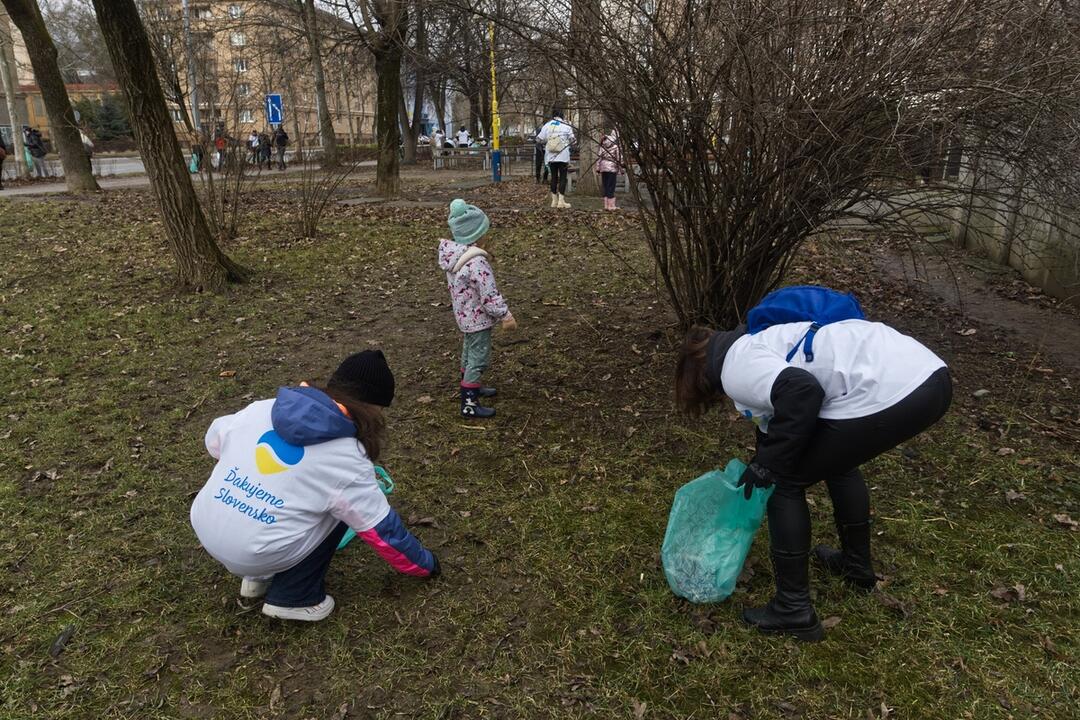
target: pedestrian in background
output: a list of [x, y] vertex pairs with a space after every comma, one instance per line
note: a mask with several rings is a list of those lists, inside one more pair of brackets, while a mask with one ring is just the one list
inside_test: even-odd
[[624, 172], [621, 152], [616, 131], [614, 128], [601, 139], [599, 146], [598, 161], [596, 167], [601, 179], [605, 210], [617, 210], [615, 198], [615, 190], [618, 176]]
[[565, 121], [563, 111], [557, 105], [552, 112], [553, 118], [542, 127], [536, 139], [544, 144], [545, 152], [545, 161], [549, 166], [551, 174], [551, 207], [560, 208], [570, 208], [564, 197], [567, 190], [567, 176], [571, 153], [571, 147], [576, 138], [570, 125]]
[[277, 152], [277, 164], [280, 171], [286, 170], [285, 157], [286, 149], [289, 143], [289, 136], [285, 130], [280, 126], [274, 131], [273, 140], [273, 144]]

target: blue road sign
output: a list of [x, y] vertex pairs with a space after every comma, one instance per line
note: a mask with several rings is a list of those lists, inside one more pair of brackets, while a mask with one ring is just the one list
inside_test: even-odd
[[283, 121], [283, 106], [281, 94], [267, 94], [265, 100], [265, 107], [267, 124], [281, 124]]

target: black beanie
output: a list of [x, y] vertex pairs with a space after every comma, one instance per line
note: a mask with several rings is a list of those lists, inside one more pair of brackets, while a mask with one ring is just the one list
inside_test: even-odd
[[360, 401], [389, 408], [393, 399], [395, 387], [394, 377], [381, 350], [367, 350], [349, 356], [339, 366], [329, 380], [328, 387], [341, 389]]

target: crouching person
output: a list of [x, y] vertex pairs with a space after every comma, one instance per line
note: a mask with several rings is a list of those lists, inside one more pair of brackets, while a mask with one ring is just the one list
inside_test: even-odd
[[[929, 428], [943, 416], [951, 403], [952, 387], [946, 363], [920, 343], [883, 324], [853, 319], [812, 328], [810, 322], [778, 324], [752, 335], [742, 326], [722, 333], [696, 327], [689, 332], [681, 349], [676, 376], [676, 398], [682, 410], [698, 416], [725, 395], [733, 401], [737, 410], [757, 425], [756, 454], [739, 482], [749, 498], [754, 487], [776, 486], [766, 506], [776, 590], [767, 606], [743, 611], [744, 620], [762, 632], [790, 634], [804, 640], [820, 640], [824, 633], [810, 600], [807, 563], [811, 553], [811, 525], [805, 490], [821, 480], [827, 484], [841, 549], [819, 546], [813, 550], [814, 559], [827, 571], [866, 591], [874, 588], [876, 580], [870, 553], [870, 499], [860, 466]], [[813, 355], [795, 350], [814, 332]]]
[[241, 596], [251, 598], [265, 596], [262, 613], [279, 619], [317, 621], [329, 616], [336, 603], [324, 590], [324, 580], [337, 546], [349, 527], [397, 571], [425, 579], [440, 573], [438, 559], [410, 534], [379, 488], [373, 466], [385, 442], [385, 421], [381, 408], [391, 405], [395, 381], [381, 350], [360, 352], [344, 360], [323, 389], [305, 385], [279, 388], [276, 399], [259, 400], [234, 414], [215, 419], [205, 436], [206, 449], [219, 462], [191, 506], [191, 523], [202, 546], [231, 573], [242, 577]]

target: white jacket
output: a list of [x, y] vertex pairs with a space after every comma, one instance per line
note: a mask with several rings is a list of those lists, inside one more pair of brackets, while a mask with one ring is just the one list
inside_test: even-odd
[[[537, 136], [537, 140], [545, 147], [545, 163], [557, 162], [570, 163], [570, 149], [576, 138], [572, 128], [566, 121], [558, 118], [554, 118], [543, 126]], [[552, 137], [556, 138], [553, 144], [557, 144], [558, 152], [552, 152], [549, 148], [549, 141]]]
[[775, 325], [755, 334], [742, 336], [732, 344], [723, 361], [721, 380], [723, 390], [741, 413], [755, 421], [764, 433], [773, 414], [772, 391], [778, 375], [788, 367], [802, 368], [815, 377], [825, 394], [818, 416], [824, 419], [848, 419], [865, 417], [886, 409], [903, 399], [922, 384], [938, 369], [946, 366], [944, 361], [916, 340], [884, 324], [860, 320], [846, 320], [825, 325], [818, 330], [814, 342], [814, 361], [807, 362], [802, 352], [796, 352], [789, 363], [785, 358], [788, 352], [806, 335], [811, 323], [805, 322]]

